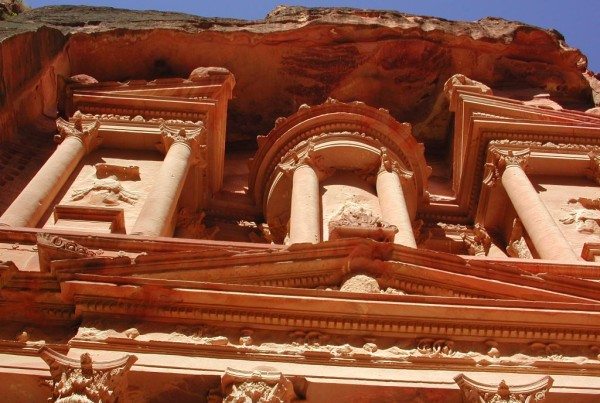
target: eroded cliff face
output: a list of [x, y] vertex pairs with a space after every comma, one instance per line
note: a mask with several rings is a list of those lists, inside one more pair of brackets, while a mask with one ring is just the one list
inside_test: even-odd
[[395, 12], [321, 8], [279, 7], [260, 21], [213, 19], [174, 13], [128, 11], [106, 8], [61, 6], [34, 9], [0, 23], [1, 50], [0, 121], [5, 128], [3, 138], [11, 138], [17, 131], [13, 121], [20, 127], [42, 116], [53, 117], [65, 77], [82, 73], [90, 75], [101, 81], [185, 77], [197, 66], [224, 66], [234, 73], [237, 83], [229, 110], [228, 142], [251, 147], [255, 137], [271, 129], [277, 117], [290, 115], [302, 104], [319, 104], [329, 97], [345, 101], [359, 100], [373, 106], [388, 109], [395, 119], [412, 123], [417, 138], [427, 144], [429, 154], [444, 149], [449, 135], [450, 115], [441, 93], [443, 84], [452, 74], [460, 73], [491, 86], [496, 94], [524, 100], [544, 91], [564, 107], [585, 110], [600, 102], [598, 80], [586, 69], [587, 59], [579, 50], [568, 47], [559, 33], [500, 19], [488, 18], [475, 22], [456, 22]]

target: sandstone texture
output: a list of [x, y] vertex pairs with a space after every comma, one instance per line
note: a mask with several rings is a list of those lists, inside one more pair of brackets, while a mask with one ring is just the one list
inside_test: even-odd
[[440, 96], [444, 82], [453, 74], [460, 73], [491, 86], [496, 94], [528, 101], [538, 93], [548, 93], [552, 100], [569, 109], [587, 110], [600, 102], [598, 78], [586, 70], [587, 59], [579, 50], [569, 47], [560, 33], [498, 18], [487, 18], [474, 22], [458, 22], [391, 11], [374, 11], [340, 8], [277, 7], [262, 20], [254, 21], [208, 18], [176, 13], [132, 11], [108, 8], [69, 6], [56, 6], [30, 10], [0, 23], [1, 53], [0, 106], [6, 114], [6, 100], [39, 83], [44, 69], [54, 63], [54, 74], [65, 77], [85, 73], [100, 81], [126, 81], [134, 78], [187, 77], [196, 66], [224, 66], [234, 74], [237, 84], [228, 119], [228, 142], [254, 149], [254, 138], [269, 131], [277, 117], [290, 115], [302, 104], [316, 105], [330, 97], [343, 101], [359, 100], [373, 106], [387, 109], [395, 119], [413, 124], [416, 137], [428, 145], [444, 145], [448, 138], [450, 118], [445, 99]]

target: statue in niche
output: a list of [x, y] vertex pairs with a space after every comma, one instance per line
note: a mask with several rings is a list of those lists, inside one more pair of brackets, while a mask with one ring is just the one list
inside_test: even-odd
[[91, 185], [78, 189], [73, 190], [71, 197], [71, 201], [77, 201], [89, 196], [90, 204], [97, 205], [105, 205], [112, 206], [117, 205], [122, 202], [133, 205], [139, 199], [139, 195], [135, 192], [129, 190], [122, 185], [120, 181], [131, 180], [140, 180], [139, 171], [139, 167], [135, 166], [126, 167], [101, 163], [103, 164], [95, 164], [96, 172], [92, 179]]

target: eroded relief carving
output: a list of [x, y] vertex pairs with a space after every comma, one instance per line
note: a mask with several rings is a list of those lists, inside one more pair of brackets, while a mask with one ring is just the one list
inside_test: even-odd
[[208, 228], [204, 223], [205, 216], [205, 212], [194, 212], [187, 208], [182, 208], [179, 212], [177, 218], [177, 235], [184, 238], [203, 239], [214, 239], [215, 235], [219, 232], [220, 228], [216, 226]]
[[483, 256], [487, 255], [491, 245], [491, 239], [489, 235], [485, 229], [481, 224], [477, 223], [474, 227], [472, 232], [466, 232], [461, 235], [461, 237], [465, 243], [468, 249], [469, 254], [477, 256]]
[[103, 205], [112, 206], [117, 205], [122, 202], [132, 205], [138, 200], [140, 196], [137, 192], [128, 190], [120, 181], [140, 181], [139, 166], [122, 166], [103, 163], [95, 164], [95, 174], [87, 180], [87, 185], [72, 191], [70, 201], [78, 201], [88, 197], [88, 202], [93, 205]]
[[530, 384], [514, 386], [509, 386], [503, 379], [497, 386], [490, 384], [480, 383], [461, 374], [453, 378], [461, 390], [464, 403], [542, 403], [546, 401], [548, 392], [553, 383], [553, 378], [546, 376], [535, 382]]
[[559, 219], [563, 224], [568, 225], [574, 224], [577, 231], [584, 234], [600, 236], [600, 198], [593, 199], [582, 197], [575, 199], [575, 198], [568, 200], [567, 214]]
[[508, 241], [508, 245], [506, 248], [508, 255], [512, 257], [527, 259], [531, 259], [533, 258], [530, 250], [523, 236], [524, 230], [523, 226], [521, 222], [518, 218], [515, 218], [513, 222], [513, 227]]
[[52, 379], [52, 394], [51, 401], [59, 403], [114, 403], [127, 401], [126, 391], [127, 387], [127, 373], [138, 358], [132, 355], [128, 355], [119, 360], [94, 363], [88, 352], [81, 355], [80, 361], [74, 360], [45, 347], [40, 350], [40, 356], [49, 366]]
[[209, 398], [209, 402], [238, 403], [287, 403], [297, 399], [292, 382], [279, 372], [259, 370], [249, 371], [244, 371], [228, 368], [222, 378], [220, 393], [212, 392]]

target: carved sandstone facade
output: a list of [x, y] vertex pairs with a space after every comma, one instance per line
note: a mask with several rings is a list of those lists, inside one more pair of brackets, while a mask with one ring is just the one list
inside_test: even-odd
[[[18, 156], [17, 140], [46, 144], [25, 149], [38, 159], [16, 159], [0, 153], [0, 171], [12, 160], [21, 173], [0, 184], [0, 394], [11, 401], [102, 402], [188, 401], [225, 402], [357, 401], [510, 403], [541, 402], [596, 402], [600, 397], [600, 117], [574, 85], [559, 87], [551, 80], [530, 88], [513, 88], [508, 81], [485, 79], [467, 64], [436, 72], [430, 103], [412, 98], [409, 76], [399, 74], [392, 80], [357, 70], [328, 91], [306, 83], [315, 78], [301, 69], [301, 54], [281, 64], [277, 74], [290, 78], [290, 87], [277, 93], [274, 79], [249, 74], [252, 64], [238, 65], [209, 50], [179, 78], [171, 71], [122, 77], [100, 60], [87, 70], [71, 66], [61, 78], [53, 72], [42, 75], [45, 114], [25, 110], [10, 126], [1, 146]], [[350, 35], [358, 53], [365, 52], [356, 24], [374, 24], [372, 15], [332, 10], [352, 20], [328, 26], [327, 35]], [[302, 44], [300, 26], [283, 31], [231, 38], [240, 56], [245, 42], [280, 47], [284, 37]], [[382, 48], [381, 72], [409, 57]], [[14, 108], [31, 89], [1, 105], [0, 118], [17, 115]], [[67, 50], [76, 64], [86, 45], [80, 32]], [[267, 133], [257, 131], [279, 102], [285, 115], [269, 121]], [[355, 59], [337, 38], [334, 61]], [[322, 18], [317, 10], [298, 9], [293, 18]], [[515, 77], [525, 67], [495, 60]], [[394, 16], [380, 14], [389, 26], [400, 24]], [[314, 69], [322, 68], [323, 55], [310, 59]], [[270, 18], [287, 18], [287, 9], [277, 9]], [[58, 112], [50, 129], [46, 123], [51, 109]], [[184, 52], [170, 62], [189, 63]], [[553, 90], [552, 95], [540, 95], [542, 85]], [[412, 61], [429, 66], [434, 58]]]

